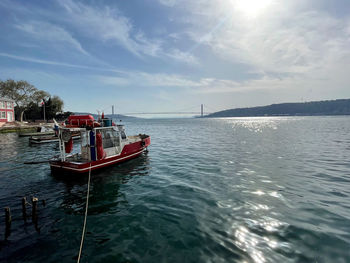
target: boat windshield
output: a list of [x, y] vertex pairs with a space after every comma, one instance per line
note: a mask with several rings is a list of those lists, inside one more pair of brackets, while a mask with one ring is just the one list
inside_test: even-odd
[[81, 145], [83, 146], [87, 146], [88, 144], [88, 136], [87, 132], [81, 132]]
[[126, 133], [125, 135], [125, 130], [123, 125], [117, 125], [119, 131], [121, 135], [121, 139], [123, 139], [123, 140], [127, 138]]
[[119, 147], [120, 146], [119, 131], [112, 128], [110, 129], [104, 129], [100, 130], [101, 134], [102, 134], [103, 148]]

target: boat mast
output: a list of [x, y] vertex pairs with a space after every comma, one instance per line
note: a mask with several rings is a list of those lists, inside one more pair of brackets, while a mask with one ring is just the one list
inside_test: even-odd
[[114, 105], [112, 105], [112, 119], [111, 117], [112, 121], [113, 123], [114, 115]]

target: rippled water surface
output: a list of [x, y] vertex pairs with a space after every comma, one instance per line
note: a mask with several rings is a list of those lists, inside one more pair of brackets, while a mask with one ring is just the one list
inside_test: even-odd
[[[265, 118], [188, 119], [140, 120], [125, 123], [127, 132], [131, 134], [146, 133], [151, 135], [152, 143], [147, 154], [128, 162], [92, 174], [86, 234], [81, 262], [327, 262], [350, 262], [350, 117], [271, 117]], [[27, 138], [18, 138], [16, 134], [0, 134], [0, 262], [75, 262], [78, 254], [84, 216], [87, 187], [87, 177], [70, 180], [51, 176], [48, 164], [23, 165], [23, 161], [42, 160], [57, 154], [58, 147], [54, 145], [29, 146]], [[24, 224], [21, 209], [22, 196], [39, 198], [38, 228], [36, 230], [30, 219]], [[11, 236], [4, 241], [4, 209], [7, 205], [11, 208], [12, 216]], [[45, 208], [40, 200], [46, 200]]]

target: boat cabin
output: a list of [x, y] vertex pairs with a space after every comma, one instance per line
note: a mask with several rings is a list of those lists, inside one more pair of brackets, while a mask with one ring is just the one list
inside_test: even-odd
[[[120, 154], [125, 144], [129, 143], [133, 136], [129, 136], [129, 138], [126, 136], [124, 126], [122, 125], [116, 125], [118, 126], [102, 127], [97, 127], [92, 129], [80, 128], [60, 128], [59, 133], [60, 142], [59, 144], [61, 156], [61, 160], [65, 161], [72, 158], [77, 161], [86, 162], [96, 161], [118, 155]], [[81, 138], [81, 152], [82, 153], [68, 156], [73, 150], [73, 146], [72, 133], [77, 133], [75, 132], [80, 132]]]

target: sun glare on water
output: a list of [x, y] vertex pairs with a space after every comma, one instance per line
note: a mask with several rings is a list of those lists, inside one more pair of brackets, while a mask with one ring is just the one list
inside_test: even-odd
[[245, 15], [249, 17], [254, 17], [264, 12], [266, 8], [268, 8], [270, 4], [271, 4], [273, 0], [234, 0], [232, 2], [235, 9], [241, 12]]

